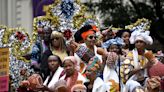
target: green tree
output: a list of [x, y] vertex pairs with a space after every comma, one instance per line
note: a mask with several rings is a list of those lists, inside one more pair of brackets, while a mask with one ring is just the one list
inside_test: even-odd
[[90, 2], [85, 3], [85, 5], [89, 6], [89, 12], [94, 12], [92, 13], [99, 12], [100, 12], [101, 16], [102, 19], [103, 17], [103, 25], [108, 26], [112, 24], [115, 27], [123, 27], [130, 24], [130, 23], [134, 23], [138, 18], [143, 18], [143, 17], [151, 20], [152, 21], [152, 25], [150, 30], [152, 35], [153, 36], [159, 40], [160, 42], [164, 44], [163, 39], [164, 41], [164, 0], [130, 0], [126, 3], [125, 4], [125, 0], [100, 0], [99, 2], [95, 3], [91, 2], [91, 0], [90, 1]]

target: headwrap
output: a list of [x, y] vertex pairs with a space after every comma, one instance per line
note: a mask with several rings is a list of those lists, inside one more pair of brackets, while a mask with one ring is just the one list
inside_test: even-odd
[[51, 34], [51, 39], [55, 38], [56, 37], [63, 37], [63, 34], [62, 33], [57, 31], [53, 31]]
[[83, 39], [83, 40], [87, 38], [88, 35], [93, 34], [99, 31], [97, 27], [98, 26], [92, 25], [86, 25], [79, 30], [80, 32], [81, 30], [81, 36]]
[[160, 77], [156, 76], [152, 76], [154, 77], [148, 79], [146, 85], [148, 89], [153, 89], [161, 87], [160, 86]]
[[99, 71], [98, 70], [100, 69], [101, 63], [101, 62], [97, 56], [94, 56], [94, 57], [90, 59], [87, 66], [87, 70]]
[[151, 33], [148, 31], [135, 31], [133, 32], [132, 33], [130, 39], [130, 43], [133, 44], [138, 40], [141, 40], [145, 42], [146, 44], [151, 45], [152, 45], [153, 41], [152, 37], [148, 35]]
[[82, 41], [83, 39], [81, 35], [82, 33], [87, 31], [88, 30], [92, 29], [92, 26], [90, 25], [85, 25], [82, 27], [77, 31], [76, 32], [74, 35], [75, 41], [78, 42]]
[[82, 81], [79, 81], [78, 83], [74, 85], [71, 89], [71, 92], [73, 92], [77, 90], [81, 92], [86, 92], [87, 89], [85, 85], [82, 84]]
[[94, 34], [95, 33], [94, 30], [90, 29], [92, 30], [89, 30], [85, 32], [84, 31], [81, 35], [83, 39], [86, 39], [88, 35]]
[[56, 82], [54, 87], [55, 91], [57, 91], [58, 92], [59, 88], [67, 88], [66, 81], [64, 80], [58, 80], [60, 81]]
[[69, 57], [65, 57], [63, 61], [64, 64], [65, 60], [71, 60], [71, 61], [74, 65], [76, 70], [79, 70], [79, 66], [77, 61], [75, 57], [73, 56], [67, 56]]
[[38, 74], [32, 74], [28, 79], [30, 86], [29, 84], [29, 88], [34, 89], [38, 87], [42, 87], [40, 86], [43, 85], [43, 81], [40, 75]]
[[111, 46], [111, 45], [115, 45], [122, 46], [125, 44], [123, 40], [124, 39], [122, 39], [118, 37], [114, 39], [111, 39], [103, 43], [102, 46], [103, 48], [107, 48]]
[[98, 26], [92, 25], [92, 29], [97, 32], [99, 31], [97, 27]]
[[64, 63], [66, 59], [67, 60], [72, 60], [70, 61], [76, 65], [77, 63], [76, 58], [73, 56], [69, 56], [64, 58]]

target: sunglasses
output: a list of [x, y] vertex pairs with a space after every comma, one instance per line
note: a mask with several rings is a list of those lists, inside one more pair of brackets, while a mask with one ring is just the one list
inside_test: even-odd
[[51, 40], [55, 40], [54, 39], [56, 40], [60, 40], [58, 39], [60, 38], [56, 37]]
[[94, 38], [97, 39], [97, 36], [94, 36], [92, 35], [87, 38], [92, 39]]

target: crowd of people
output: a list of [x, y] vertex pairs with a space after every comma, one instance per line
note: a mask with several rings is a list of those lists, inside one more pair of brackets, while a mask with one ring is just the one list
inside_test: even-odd
[[148, 31], [131, 31], [126, 29], [120, 30], [116, 33], [109, 28], [103, 30], [99, 30], [98, 26], [88, 24], [80, 28], [73, 36], [70, 42], [66, 42], [62, 32], [54, 30], [48, 29], [41, 29], [42, 32], [39, 32], [39, 38], [33, 45], [32, 51], [30, 55], [31, 66], [35, 72], [26, 79], [28, 80], [23, 80], [19, 85], [18, 92], [160, 92], [164, 91], [164, 75], [163, 54], [162, 52], [158, 55], [150, 50], [147, 50], [146, 47], [153, 44], [153, 40]]

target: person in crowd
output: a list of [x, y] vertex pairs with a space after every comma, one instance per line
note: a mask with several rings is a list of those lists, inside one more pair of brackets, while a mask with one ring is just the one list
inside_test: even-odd
[[123, 41], [124, 40], [118, 37], [117, 37], [113, 39], [111, 39], [107, 41], [102, 44], [102, 48], [104, 48], [108, 51], [106, 52], [113, 52], [117, 54], [118, 56], [118, 60], [116, 60], [115, 65], [118, 66], [117, 69], [117, 71], [119, 67], [122, 60], [123, 62], [124, 58], [122, 55], [123, 55], [122, 48], [125, 44]]
[[57, 31], [53, 31], [51, 34], [51, 38], [49, 39], [51, 39], [51, 43], [50, 48], [53, 54], [53, 55], [57, 55], [61, 58], [62, 62], [66, 56], [67, 57], [69, 54], [67, 50], [66, 43], [62, 33]]
[[102, 48], [104, 48], [109, 52], [114, 52], [118, 54], [118, 55], [122, 55], [122, 48], [125, 44], [123, 40], [124, 39], [122, 39], [118, 37], [112, 39], [110, 39], [102, 44]]
[[[96, 34], [98, 31], [97, 27], [93, 25], [86, 25], [84, 26], [79, 30], [76, 32], [74, 38], [75, 36], [75, 41], [73, 41], [72, 40], [71, 45], [74, 50], [73, 50], [75, 58], [76, 58], [78, 62], [78, 66], [80, 66], [80, 72], [83, 73], [85, 72], [86, 66], [90, 58], [91, 58], [96, 55], [97, 56], [98, 56], [102, 63], [102, 56], [97, 53], [98, 46], [97, 48], [96, 44], [97, 40], [97, 36]], [[84, 42], [80, 44], [78, 44], [79, 40], [80, 42]], [[79, 36], [80, 38], [80, 39], [78, 38]]]
[[82, 85], [82, 81], [78, 81], [71, 89], [71, 92], [87, 92], [87, 89], [83, 83]]
[[27, 86], [28, 89], [29, 87], [32, 91], [36, 91], [41, 92], [39, 91], [46, 92], [55, 92], [56, 88], [55, 90], [56, 85], [55, 87], [56, 82], [58, 82], [61, 72], [62, 74], [63, 68], [61, 68], [62, 61], [61, 60], [59, 56], [55, 55], [50, 55], [48, 58], [48, 69], [50, 70], [46, 71], [50, 74], [49, 75], [44, 82], [44, 83], [40, 80], [43, 80], [38, 78], [42, 78], [38, 76], [41, 76], [37, 74], [33, 74], [33, 75], [29, 77], [27, 81], [22, 81], [21, 84], [23, 86]]
[[67, 87], [66, 82], [65, 80], [58, 80], [55, 84], [55, 91], [53, 92], [68, 92], [67, 89], [68, 91]]
[[148, 73], [149, 77], [158, 76], [161, 78], [164, 76], [164, 70], [163, 72], [164, 68], [164, 64], [159, 61], [158, 58], [156, 58], [152, 51], [146, 51], [144, 54], [144, 55], [148, 60], [148, 61], [152, 63], [152, 66], [148, 68]]
[[[97, 77], [98, 71], [100, 68], [101, 63], [100, 62], [98, 58], [96, 57], [92, 57], [94, 58], [91, 58], [87, 66], [86, 71], [86, 78], [90, 80], [89, 81], [83, 84], [87, 87], [87, 92], [93, 92], [92, 89], [93, 91], [93, 86]], [[101, 77], [100, 80], [102, 81]], [[99, 85], [100, 87], [101, 85], [102, 84]], [[99, 81], [98, 85], [99, 83], [100, 83]]]
[[108, 81], [112, 79], [114, 81], [119, 85], [121, 91], [122, 82], [121, 81], [120, 72], [120, 68], [121, 64], [124, 59], [122, 56], [122, 46], [124, 46], [124, 44], [123, 39], [116, 37], [118, 38], [111, 39], [103, 43], [102, 47], [106, 49], [107, 49], [107, 51], [105, 55], [106, 57], [105, 61], [106, 61], [105, 65], [104, 66], [103, 73], [104, 81]]
[[131, 31], [128, 29], [123, 29], [125, 30], [120, 30], [116, 33], [116, 37], [118, 37], [122, 38], [125, 44], [122, 48], [123, 54], [126, 56], [128, 52], [134, 48], [135, 47], [131, 44], [130, 43], [129, 39], [131, 35]]
[[37, 42], [33, 45], [30, 59], [31, 61], [31, 65], [37, 73], [39, 70], [39, 72], [42, 77], [44, 81], [48, 75], [46, 72], [48, 69], [48, 65], [47, 61], [49, 56], [53, 54], [52, 53], [50, 50], [50, 36], [52, 32], [53, 31], [49, 28], [40, 28], [41, 32], [40, 32], [42, 35], [41, 39], [42, 37], [42, 39], [35, 41]]
[[31, 74], [33, 75], [29, 76], [27, 80], [25, 80], [21, 81], [18, 89], [17, 88], [17, 92], [36, 92], [37, 91], [36, 87], [41, 87], [41, 86], [43, 83], [41, 76], [38, 74]]
[[163, 54], [162, 50], [160, 50], [156, 52], [155, 56], [158, 60], [164, 64], [164, 52]]
[[[97, 33], [99, 31], [96, 26], [92, 25], [91, 24], [92, 28], [93, 29], [85, 30], [81, 30], [81, 35], [80, 35], [82, 38], [84, 42], [83, 46], [84, 45], [85, 46], [94, 53], [95, 53], [95, 55], [99, 57], [102, 62], [102, 58], [100, 54], [99, 56], [97, 53], [97, 48], [95, 44], [97, 39], [96, 31]], [[86, 27], [88, 26], [84, 26], [84, 28]]]
[[142, 87], [144, 85], [145, 81], [148, 76], [147, 71], [148, 67], [151, 67], [152, 65], [153, 64], [149, 61], [148, 60], [144, 55], [144, 53], [147, 51], [145, 50], [147, 45], [151, 45], [153, 42], [152, 38], [151, 37], [150, 35], [149, 37], [149, 31], [142, 32], [138, 31], [134, 31], [131, 35], [130, 39], [130, 43], [133, 44], [135, 44], [135, 48], [130, 52], [128, 53], [127, 57], [128, 58], [124, 60], [122, 66], [121, 64], [121, 69], [120, 69], [122, 80], [125, 84], [125, 87], [127, 91], [132, 92], [138, 88], [138, 87]]
[[[106, 82], [104, 81], [103, 76], [103, 75], [98, 73], [101, 73], [99, 72], [101, 68], [101, 62], [97, 56], [96, 56], [92, 58], [91, 58], [87, 66], [86, 71], [86, 76], [89, 80], [90, 81], [83, 84], [87, 87], [87, 92], [117, 92], [118, 85], [114, 85], [116, 84], [115, 81], [111, 80], [110, 80]], [[115, 87], [114, 89], [112, 86], [112, 85]]]
[[107, 55], [106, 63], [103, 70], [103, 78], [104, 82], [109, 82], [111, 80], [115, 82], [116, 84], [117, 82], [117, 86], [115, 87], [118, 87], [120, 82], [119, 79], [119, 73], [117, 72], [120, 72], [116, 70], [117, 68], [115, 63], [116, 63], [118, 59], [118, 55], [114, 52], [108, 52]]
[[92, 26], [90, 25], [86, 25], [84, 26], [77, 31], [78, 32], [75, 32], [74, 36], [75, 42], [79, 43], [80, 44], [84, 43], [84, 41], [82, 37], [81, 36], [81, 32], [82, 34], [83, 30], [88, 30], [92, 29]]
[[61, 73], [62, 73], [63, 69], [61, 66], [62, 64], [62, 62], [59, 56], [55, 55], [50, 55], [48, 58], [48, 66], [49, 70], [46, 72], [49, 72], [49, 75], [44, 82], [42, 88], [38, 88], [43, 91], [54, 92], [55, 91], [55, 87], [54, 87], [56, 82], [58, 81]]
[[103, 36], [103, 42], [105, 42], [110, 39], [113, 39], [115, 37], [115, 33], [113, 32], [111, 28], [105, 28], [107, 29], [103, 29], [101, 32], [101, 33]]
[[62, 79], [66, 80], [67, 88], [68, 88], [68, 92], [71, 92], [71, 88], [75, 85], [77, 81], [82, 81], [84, 83], [87, 81], [86, 78], [84, 78], [78, 71], [79, 66], [78, 68], [77, 63], [77, 62], [74, 56], [67, 56], [69, 57], [65, 57], [64, 62], [63, 60], [64, 71], [61, 75], [60, 77], [60, 81]]
[[146, 87], [147, 85], [147, 90], [150, 92], [159, 92], [159, 90], [162, 91], [164, 86], [163, 80], [164, 76], [163, 78], [164, 74], [164, 70], [163, 72], [164, 68], [164, 64], [160, 62], [156, 56], [154, 55], [152, 51], [146, 51], [144, 55], [149, 61], [150, 63], [151, 61], [152, 65], [150, 68], [149, 66], [147, 70], [148, 72], [148, 78], [149, 76], [147, 83]]

